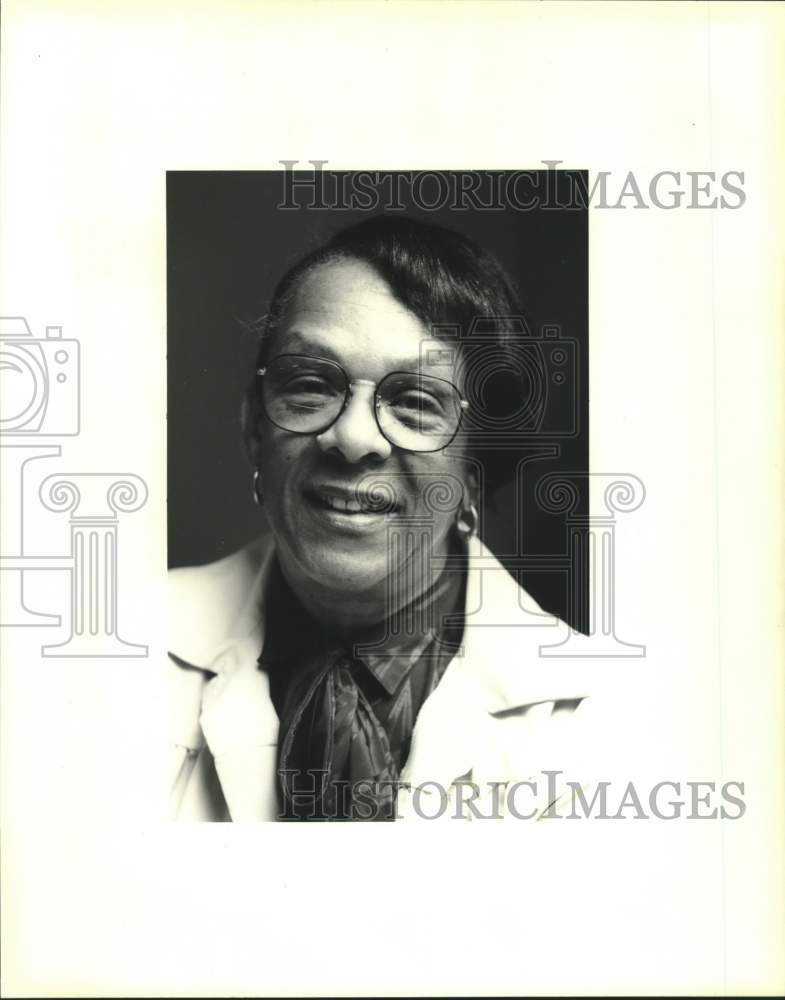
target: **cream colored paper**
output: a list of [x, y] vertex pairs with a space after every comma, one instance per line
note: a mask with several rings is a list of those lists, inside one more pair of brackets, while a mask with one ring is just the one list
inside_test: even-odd
[[[42, 657], [48, 636], [37, 626], [2, 630], [3, 981], [6, 996], [249, 995], [779, 994], [785, 985], [783, 612], [783, 214], [784, 12], [779, 4], [682, 4], [112, 2], [8, 0], [2, 10], [2, 185], [0, 301], [2, 316], [25, 316], [38, 339], [51, 324], [81, 344], [81, 433], [57, 440], [62, 450], [51, 471], [136, 477], [137, 509], [120, 515], [118, 620], [124, 640], [147, 647], [146, 657]], [[332, 825], [171, 827], [166, 818], [165, 574], [166, 414], [165, 171], [177, 169], [278, 169], [282, 159], [328, 159], [330, 168], [540, 168], [543, 161], [649, 179], [659, 171], [744, 171], [745, 204], [737, 210], [591, 210], [591, 470], [636, 473], [647, 485], [647, 502], [619, 535], [617, 615], [622, 632], [647, 644], [673, 712], [660, 733], [669, 777], [745, 781], [747, 814], [735, 823], [420, 824], [416, 829]], [[33, 530], [28, 551], [45, 556], [68, 547], [62, 519], [43, 517], [33, 488], [20, 502]], [[67, 601], [67, 572], [46, 570], [32, 585], [40, 607], [55, 609]], [[15, 507], [4, 469], [4, 532]]]

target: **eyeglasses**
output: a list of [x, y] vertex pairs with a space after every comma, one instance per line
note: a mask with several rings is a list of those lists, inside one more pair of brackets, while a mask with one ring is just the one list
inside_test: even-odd
[[346, 408], [354, 385], [375, 385], [374, 413], [378, 429], [389, 443], [404, 450], [415, 452], [433, 452], [442, 450], [453, 440], [459, 428], [463, 412], [470, 405], [462, 397], [457, 387], [447, 380], [425, 374], [395, 371], [389, 373], [377, 383], [362, 379], [350, 381], [341, 365], [330, 360], [286, 353], [277, 357], [256, 372], [262, 379], [262, 403], [265, 414], [276, 427], [295, 434], [317, 434], [325, 431], [337, 421]]

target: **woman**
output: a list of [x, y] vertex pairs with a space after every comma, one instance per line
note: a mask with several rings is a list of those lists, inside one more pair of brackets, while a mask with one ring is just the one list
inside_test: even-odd
[[[453, 805], [481, 807], [503, 812], [500, 790], [531, 775], [537, 740], [558, 730], [588, 694], [585, 673], [540, 666], [537, 647], [556, 638], [533, 625], [553, 626], [475, 535], [482, 495], [504, 477], [503, 454], [477, 450], [474, 433], [484, 416], [467, 396], [473, 372], [489, 358], [502, 359], [525, 332], [510, 281], [492, 257], [459, 234], [405, 219], [380, 216], [350, 228], [299, 263], [281, 280], [261, 328], [257, 366], [245, 400], [244, 421], [255, 496], [266, 512], [270, 535], [213, 565], [172, 571], [175, 627], [171, 650], [178, 749], [173, 780], [175, 814], [183, 819], [389, 819], [401, 814], [446, 815]], [[502, 412], [519, 409], [522, 387], [510, 378], [496, 386], [492, 401]], [[480, 354], [473, 356], [464, 332], [484, 322]], [[542, 788], [533, 816], [553, 791]]]

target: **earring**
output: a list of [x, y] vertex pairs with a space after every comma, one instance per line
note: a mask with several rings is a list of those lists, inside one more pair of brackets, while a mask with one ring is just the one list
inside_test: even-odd
[[467, 540], [476, 534], [479, 518], [477, 507], [472, 503], [467, 507], [462, 508], [457, 515], [455, 523], [456, 529], [461, 538]]
[[259, 485], [260, 471], [257, 467], [254, 472], [253, 477], [253, 483], [252, 487], [254, 502], [260, 506], [263, 504], [263, 496]]

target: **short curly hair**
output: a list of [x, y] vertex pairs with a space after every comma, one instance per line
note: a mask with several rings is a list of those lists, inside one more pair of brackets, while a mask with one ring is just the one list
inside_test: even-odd
[[[367, 263], [386, 281], [394, 297], [430, 329], [442, 327], [457, 331], [459, 351], [466, 365], [468, 351], [485, 358], [481, 408], [486, 416], [498, 420], [525, 407], [526, 383], [515, 361], [515, 346], [530, 334], [514, 284], [494, 255], [457, 231], [402, 216], [377, 215], [339, 231], [330, 241], [306, 255], [281, 278], [273, 293], [269, 311], [254, 325], [259, 341], [255, 368], [266, 366], [277, 330], [302, 280], [321, 265], [348, 259]], [[467, 453], [482, 465], [485, 485], [492, 490], [512, 477], [517, 457], [507, 449], [485, 449], [481, 437], [466, 429]], [[249, 446], [262, 415], [258, 379], [254, 377], [248, 387], [244, 410], [245, 438]], [[471, 340], [470, 332], [480, 328], [481, 340]]]

